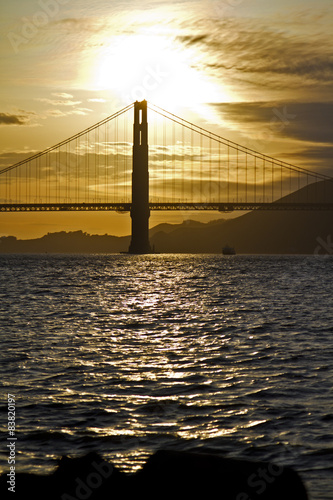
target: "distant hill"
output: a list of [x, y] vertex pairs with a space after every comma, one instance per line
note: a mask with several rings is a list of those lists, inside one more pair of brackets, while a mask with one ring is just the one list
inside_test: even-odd
[[[163, 253], [221, 253], [223, 247], [227, 244], [235, 247], [237, 253], [254, 254], [313, 254], [319, 247], [322, 253], [328, 253], [331, 248], [325, 248], [325, 242], [329, 247], [333, 231], [333, 211], [316, 211], [290, 210], [286, 211], [256, 210], [236, 218], [227, 220], [222, 219], [204, 223], [189, 220], [179, 224], [159, 224], [150, 230], [150, 241], [156, 252]], [[64, 232], [50, 233], [38, 239], [24, 240], [19, 240], [12, 236], [0, 238], [0, 253], [112, 253], [127, 252], [130, 242], [130, 236], [120, 237], [105, 235], [90, 235], [81, 231]], [[320, 192], [325, 200], [333, 200], [333, 182], [326, 181], [301, 189], [296, 193], [284, 198], [283, 201], [312, 201], [316, 192]]]
[[81, 231], [68, 232], [49, 233], [41, 238], [26, 240], [19, 240], [12, 236], [0, 238], [0, 253], [116, 253], [127, 250], [130, 242], [130, 236], [123, 237], [119, 237], [107, 235], [90, 235]]
[[314, 182], [288, 195], [281, 198], [278, 201], [284, 202], [307, 203], [315, 202], [319, 200], [323, 203], [333, 203], [333, 181], [326, 181]]
[[221, 253], [223, 247], [227, 244], [234, 247], [237, 253], [256, 254], [313, 254], [318, 244], [318, 237], [325, 241], [333, 232], [333, 212], [297, 211], [256, 211], [231, 220], [221, 222], [213, 226], [208, 224], [201, 228], [176, 227], [172, 232], [166, 233], [162, 231], [157, 233], [150, 239], [157, 252], [176, 253]]
[[[235, 247], [237, 253], [274, 254], [284, 254], [297, 253], [312, 254], [321, 242], [326, 242], [329, 237], [333, 235], [333, 211], [289, 210], [285, 211], [273, 210], [256, 210], [234, 219], [224, 220], [195, 227], [191, 224], [188, 228], [185, 224], [174, 226], [173, 232], [156, 231], [151, 239], [156, 251], [173, 253], [177, 252], [220, 253], [223, 247], [227, 244]], [[333, 201], [333, 182], [326, 181], [306, 186], [295, 193], [280, 199], [284, 202], [311, 202], [318, 198], [318, 193], [323, 201]], [[322, 249], [326, 254], [328, 249]]]
[[191, 220], [186, 220], [181, 223], [182, 224], [178, 224], [162, 223], [157, 225], [150, 229], [150, 238], [159, 232], [169, 233], [173, 232], [176, 228], [203, 228], [208, 225], [212, 225], [220, 222], [220, 220], [216, 220], [205, 223], [197, 221]]

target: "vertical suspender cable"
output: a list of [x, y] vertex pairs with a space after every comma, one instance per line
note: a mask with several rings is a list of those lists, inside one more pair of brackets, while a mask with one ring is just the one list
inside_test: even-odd
[[281, 184], [281, 190], [280, 197], [282, 200], [283, 194], [283, 170], [282, 163], [280, 163], [280, 172], [281, 180], [280, 178]]
[[227, 160], [227, 201], [229, 204], [230, 200], [230, 147], [228, 143], [227, 149], [228, 147]]
[[209, 138], [209, 198], [208, 202], [211, 203], [212, 201], [212, 150], [211, 139], [211, 135]]
[[97, 172], [98, 152], [98, 139], [97, 137], [98, 133], [98, 129], [95, 129], [94, 140], [94, 144], [93, 151], [94, 161], [93, 182], [94, 186], [93, 193], [93, 197], [92, 201], [96, 203], [97, 201]]
[[185, 147], [185, 128], [183, 124], [182, 127], [182, 154], [181, 156], [182, 160], [181, 187], [181, 201], [184, 202], [185, 194], [184, 196], [185, 188], [184, 190], [185, 181], [184, 176], [185, 178], [185, 160], [186, 156]]
[[220, 204], [221, 200], [221, 144], [219, 140], [218, 145], [218, 201]]
[[73, 197], [74, 197], [74, 203], [78, 203], [79, 181], [79, 138], [77, 137], [75, 142], [74, 155], [73, 162], [75, 162], [75, 181], [74, 183], [75, 189]]
[[18, 203], [18, 197], [19, 199], [18, 194], [18, 169], [15, 169], [15, 203]]
[[194, 161], [195, 149], [194, 138], [193, 127], [191, 127], [191, 170], [190, 189], [190, 200], [192, 204], [194, 200], [193, 198], [194, 178]]
[[104, 150], [105, 154], [105, 186], [104, 190], [105, 194], [105, 200], [106, 204], [109, 200], [108, 199], [108, 160], [109, 151], [108, 134], [108, 122], [106, 122], [104, 126], [104, 138], [105, 146]]
[[204, 135], [200, 134], [200, 197], [199, 201], [201, 202], [203, 201], [202, 192], [202, 188], [203, 170], [203, 136]]
[[116, 196], [116, 200], [118, 203], [120, 202], [119, 197], [119, 171], [118, 144], [118, 124], [116, 121], [114, 126], [115, 130], [115, 154], [116, 172], [115, 179], [116, 185], [115, 183]]
[[86, 178], [87, 182], [86, 193], [86, 200], [88, 204], [90, 200], [90, 132], [88, 132], [87, 135], [87, 148], [86, 146], [87, 154], [86, 162], [87, 170], [87, 174]]
[[245, 201], [247, 204], [247, 199], [248, 181], [248, 155], [246, 151], [245, 156]]
[[254, 156], [254, 203], [256, 203], [256, 156]]
[[266, 180], [265, 175], [266, 171], [265, 173], [266, 167], [265, 158], [263, 158], [263, 203], [265, 203], [265, 194], [266, 196], [265, 188], [265, 184]]
[[165, 151], [166, 145], [166, 121], [167, 120], [163, 119], [163, 142], [162, 140], [163, 146], [163, 178], [164, 176], [163, 183], [163, 193], [164, 203], [166, 200], [166, 155], [166, 149]]
[[237, 147], [236, 152], [236, 200], [238, 204], [239, 198], [238, 200], [239, 188], [239, 151]]
[[172, 125], [172, 152], [173, 150], [172, 159], [172, 198], [173, 202], [176, 202], [176, 155], [175, 134], [175, 123], [173, 120]]
[[[122, 148], [123, 160], [123, 164], [124, 172], [123, 176], [124, 180], [124, 201], [127, 202], [127, 154], [126, 156], [127, 150], [127, 122], [126, 118], [127, 114], [125, 113], [123, 117], [123, 141], [122, 139], [123, 144]], [[149, 150], [148, 153], [149, 155]], [[149, 158], [148, 161], [149, 163]]]

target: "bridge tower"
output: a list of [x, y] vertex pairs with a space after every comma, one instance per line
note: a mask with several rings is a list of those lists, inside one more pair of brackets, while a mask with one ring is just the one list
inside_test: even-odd
[[136, 101], [134, 104], [134, 128], [133, 151], [132, 184], [132, 201], [131, 208], [132, 230], [132, 236], [129, 249], [129, 253], [140, 254], [150, 253], [151, 249], [149, 241], [149, 219], [150, 215], [149, 204], [149, 183], [148, 160], [148, 133], [147, 110], [147, 100], [140, 102]]

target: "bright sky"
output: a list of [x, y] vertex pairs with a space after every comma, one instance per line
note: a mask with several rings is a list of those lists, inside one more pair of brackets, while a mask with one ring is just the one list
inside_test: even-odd
[[[268, 154], [333, 175], [333, 119], [333, 14], [331, 0], [281, 0], [275, 3], [264, 0], [179, 0], [175, 1], [149, 0], [134, 1], [32, 0], [12, 0], [1, 4], [1, 25], [0, 54], [1, 60], [0, 127], [0, 168], [15, 163], [17, 159], [44, 149], [89, 126], [136, 100], [146, 99], [242, 144], [251, 145]], [[24, 238], [40, 236], [49, 231], [82, 229], [91, 233], [130, 234], [130, 220], [127, 215], [107, 214], [1, 214], [0, 219], [0, 236], [11, 234]], [[190, 214], [154, 214], [151, 218], [151, 226], [161, 221], [183, 221]], [[212, 219], [212, 214], [206, 214], [206, 220]]]

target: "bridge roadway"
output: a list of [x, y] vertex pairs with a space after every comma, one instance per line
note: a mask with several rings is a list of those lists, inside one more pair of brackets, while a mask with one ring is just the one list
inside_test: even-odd
[[[277, 202], [216, 202], [203, 203], [187, 202], [155, 202], [149, 203], [149, 209], [156, 211], [197, 211], [195, 210], [208, 211], [230, 212], [234, 211], [269, 210], [333, 210], [333, 203], [327, 203]], [[75, 203], [66, 202], [62, 203], [10, 203], [0, 204], [0, 212], [35, 212], [86, 211], [105, 211], [130, 212], [131, 208], [131, 203], [101, 203], [97, 202], [81, 203]]]

